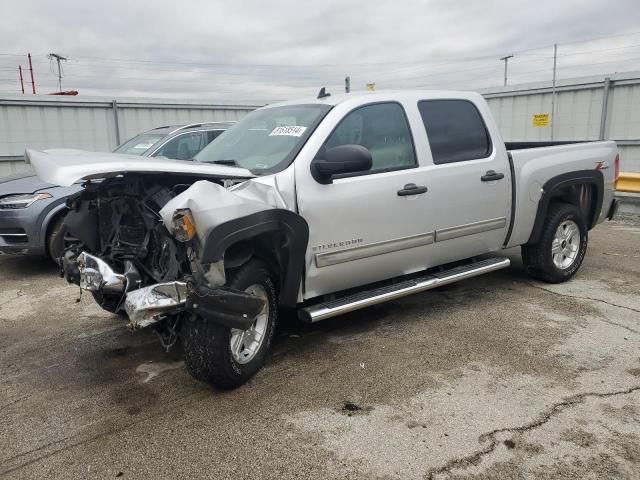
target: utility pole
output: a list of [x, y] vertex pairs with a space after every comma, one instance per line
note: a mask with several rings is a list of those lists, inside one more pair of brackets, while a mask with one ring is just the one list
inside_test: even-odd
[[51, 53], [46, 56], [51, 60], [55, 59], [57, 62], [58, 77], [59, 85], [59, 92], [62, 92], [62, 76], [61, 61], [65, 61], [68, 59], [67, 58], [58, 54], [54, 53]]
[[552, 101], [551, 124], [551, 141], [553, 141], [554, 137], [555, 113], [555, 108], [556, 86], [556, 80], [557, 58], [557, 44], [554, 44], [553, 68], [552, 91]]
[[345, 79], [345, 93], [350, 93], [350, 76], [346, 76]]
[[24, 89], [24, 85], [22, 69], [21, 65], [19, 65], [19, 74], [21, 89], [22, 94], [26, 93], [25, 92]]
[[507, 86], [507, 77], [508, 61], [509, 59], [514, 57], [514, 55], [508, 55], [499, 59], [502, 61], [504, 61], [504, 86]]
[[35, 96], [36, 92], [34, 77], [32, 62], [32, 59], [30, 53], [28, 55], [28, 60], [30, 73], [32, 88], [32, 92]]

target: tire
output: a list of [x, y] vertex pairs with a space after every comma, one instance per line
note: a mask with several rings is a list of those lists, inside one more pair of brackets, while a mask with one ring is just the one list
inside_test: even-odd
[[61, 216], [53, 221], [49, 228], [46, 240], [47, 254], [57, 265], [60, 265], [60, 258], [64, 252], [64, 216]]
[[272, 341], [277, 321], [277, 286], [272, 274], [264, 261], [254, 259], [250, 261], [233, 274], [227, 284], [231, 288], [244, 291], [255, 291], [267, 298], [266, 310], [258, 316], [252, 328], [256, 330], [264, 325], [261, 341], [249, 359], [248, 348], [242, 351], [247, 358], [232, 352], [232, 340], [238, 339], [241, 331], [228, 328], [195, 315], [184, 322], [181, 328], [181, 337], [186, 368], [195, 379], [221, 389], [233, 389], [242, 385], [261, 368]]
[[[550, 207], [537, 244], [522, 246], [522, 257], [527, 273], [534, 278], [550, 283], [560, 283], [568, 280], [576, 274], [584, 259], [588, 244], [588, 230], [586, 222], [580, 210], [574, 205], [563, 203], [552, 203]], [[574, 235], [569, 236], [572, 230]]]
[[105, 294], [101, 292], [91, 292], [94, 299], [97, 304], [104, 310], [122, 317], [127, 317], [127, 315], [123, 308], [123, 303], [121, 300], [122, 295], [113, 295]]

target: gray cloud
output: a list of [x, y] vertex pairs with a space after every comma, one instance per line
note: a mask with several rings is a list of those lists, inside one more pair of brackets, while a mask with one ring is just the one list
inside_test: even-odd
[[[217, 99], [227, 101], [282, 99], [314, 94], [321, 85], [335, 91], [342, 89], [344, 75], [351, 75], [353, 89], [364, 89], [367, 82], [375, 82], [379, 88], [479, 88], [502, 83], [502, 66], [497, 57], [516, 53], [510, 64], [511, 84], [551, 78], [551, 44], [559, 43], [559, 78], [640, 69], [640, 31], [636, 32], [640, 6], [637, 0], [549, 1], [514, 2], [507, 0], [468, 1], [434, 0], [408, 0], [401, 2], [342, 1], [306, 2], [288, 0], [223, 2], [199, 1], [183, 2], [114, 0], [104, 4], [75, 0], [60, 3], [40, 0], [12, 4], [3, 9], [3, 28], [0, 32], [0, 54], [33, 54], [40, 92], [54, 91], [57, 83], [45, 55], [52, 50], [70, 57], [65, 67], [64, 89], [78, 89], [82, 95], [135, 96]], [[0, 55], [0, 91], [17, 90], [16, 63], [26, 66], [26, 58]]]

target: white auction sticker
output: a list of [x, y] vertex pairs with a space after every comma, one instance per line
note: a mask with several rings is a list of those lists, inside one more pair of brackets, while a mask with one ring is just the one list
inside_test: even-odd
[[133, 147], [135, 149], [147, 149], [154, 145], [152, 144], [154, 143], [141, 143], [143, 144], [138, 144]]
[[289, 136], [300, 137], [305, 131], [307, 127], [301, 126], [280, 126], [275, 128], [268, 136]]

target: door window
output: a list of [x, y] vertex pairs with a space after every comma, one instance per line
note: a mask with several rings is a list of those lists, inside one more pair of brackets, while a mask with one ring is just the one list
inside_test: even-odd
[[485, 158], [491, 154], [492, 149], [490, 137], [480, 113], [472, 102], [465, 100], [444, 99], [446, 100], [435, 100], [419, 101], [418, 106], [427, 134], [435, 165]]
[[326, 141], [323, 148], [330, 148], [342, 145], [353, 144], [364, 146], [370, 151], [372, 158], [372, 167], [370, 171], [361, 173], [368, 173], [416, 167], [416, 160], [411, 133], [403, 108], [397, 103], [380, 103], [361, 107], [349, 113], [338, 125]]

